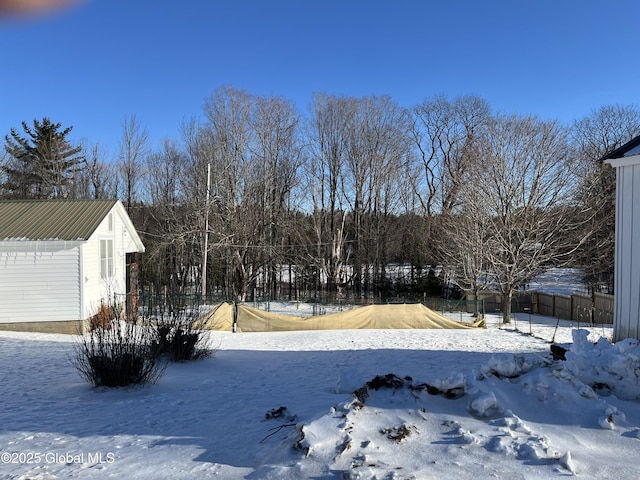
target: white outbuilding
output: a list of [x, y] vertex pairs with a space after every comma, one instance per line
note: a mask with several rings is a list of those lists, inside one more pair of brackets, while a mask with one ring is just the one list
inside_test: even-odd
[[616, 171], [615, 267], [614, 282], [615, 289], [614, 326], [614, 341], [630, 338], [640, 339], [640, 135], [602, 159], [614, 167]]
[[121, 202], [117, 200], [2, 200], [0, 204], [0, 329], [74, 333], [85, 325], [85, 321], [96, 313], [102, 304], [112, 302], [113, 297], [125, 299], [124, 294], [137, 294], [137, 259], [144, 250], [144, 246]]

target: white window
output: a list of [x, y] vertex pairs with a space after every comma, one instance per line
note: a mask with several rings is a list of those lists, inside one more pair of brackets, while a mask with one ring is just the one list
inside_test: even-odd
[[113, 213], [109, 213], [108, 218], [108, 231], [111, 232], [113, 231]]
[[106, 279], [112, 277], [114, 272], [113, 253], [113, 240], [109, 239], [100, 240], [100, 264], [101, 278]]

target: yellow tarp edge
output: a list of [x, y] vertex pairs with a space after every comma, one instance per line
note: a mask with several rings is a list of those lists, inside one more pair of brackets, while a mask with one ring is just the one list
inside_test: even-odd
[[238, 307], [238, 330], [245, 332], [311, 330], [365, 329], [472, 329], [484, 326], [482, 320], [472, 324], [461, 323], [447, 318], [421, 304], [391, 304], [387, 305], [372, 305], [336, 313], [309, 317], [305, 318], [267, 312], [255, 309], [242, 305]]
[[224, 331], [232, 331], [233, 327], [233, 303], [223, 302], [199, 318], [194, 325], [195, 328], [202, 329]]
[[[481, 319], [472, 324], [457, 322], [438, 313], [421, 304], [389, 304], [385, 305], [371, 305], [335, 313], [308, 317], [293, 316], [268, 312], [241, 305], [237, 306], [237, 332], [259, 332], [282, 331], [358, 329], [475, 329], [485, 327], [485, 322]], [[233, 303], [222, 303], [198, 320], [196, 327], [210, 330], [233, 331]]]

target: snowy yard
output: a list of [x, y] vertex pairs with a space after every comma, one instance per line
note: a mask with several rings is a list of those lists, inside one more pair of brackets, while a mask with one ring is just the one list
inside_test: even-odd
[[637, 453], [640, 449], [640, 348], [636, 342], [619, 342], [615, 347], [591, 342], [611, 335], [611, 328], [592, 327], [588, 342], [579, 332], [567, 362], [551, 361], [548, 340], [555, 334], [557, 342], [570, 342], [576, 326], [563, 322], [556, 332], [556, 320], [522, 315], [506, 330], [495, 317], [489, 317], [487, 330], [358, 330], [252, 333], [213, 332], [212, 344], [218, 350], [213, 358], [185, 364], [170, 364], [158, 384], [134, 389], [95, 389], [81, 379], [70, 364], [72, 336], [0, 332], [2, 407], [0, 413], [0, 477], [17, 479], [102, 478], [161, 479], [221, 478], [226, 479], [386, 478], [403, 479], [450, 478], [456, 479], [581, 477], [586, 478], [633, 478], [640, 474]]

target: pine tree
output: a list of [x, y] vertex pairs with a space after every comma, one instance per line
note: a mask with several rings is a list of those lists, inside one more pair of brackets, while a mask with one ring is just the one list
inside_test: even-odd
[[49, 118], [44, 117], [42, 121], [34, 120], [33, 128], [29, 127], [25, 121], [21, 124], [27, 136], [22, 136], [17, 130], [12, 128], [9, 135], [5, 136], [5, 149], [11, 158], [3, 168], [5, 175], [5, 182], [2, 186], [5, 196], [13, 198], [64, 198], [73, 197], [73, 182], [75, 174], [82, 169], [84, 161], [81, 147], [73, 147], [66, 138], [73, 126], [60, 131], [62, 123], [52, 123]]

